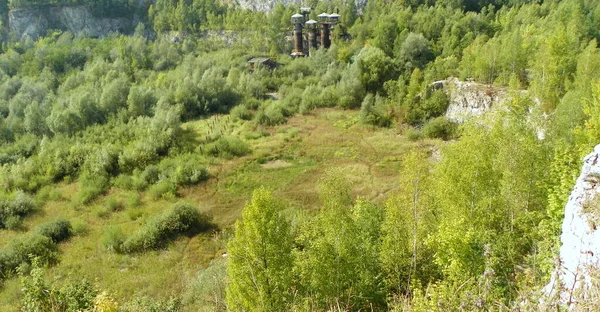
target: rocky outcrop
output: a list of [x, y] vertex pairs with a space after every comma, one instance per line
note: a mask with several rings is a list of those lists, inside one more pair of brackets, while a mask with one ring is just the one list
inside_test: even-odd
[[[301, 6], [305, 5], [306, 0], [237, 0], [237, 2], [242, 9], [248, 9], [256, 11], [260, 11], [269, 12], [274, 8], [276, 4], [281, 3], [287, 6], [292, 5]], [[359, 11], [366, 6], [367, 0], [354, 0], [356, 7]]]
[[592, 211], [599, 208], [600, 200], [599, 194], [600, 190], [600, 145], [598, 145], [591, 154], [585, 157], [582, 171], [566, 204], [561, 237], [560, 260], [557, 272], [550, 283], [544, 290], [546, 295], [557, 297], [564, 304], [573, 305], [584, 298], [589, 297], [587, 292], [591, 284], [591, 272], [598, 269], [600, 264], [600, 232], [596, 226], [597, 220]]
[[93, 37], [105, 37], [111, 32], [127, 33], [132, 31], [137, 24], [136, 18], [113, 18], [95, 17], [87, 7], [83, 6], [47, 6], [40, 8], [34, 8], [13, 10], [9, 12], [9, 29], [12, 35], [18, 38], [23, 39], [27, 37], [34, 39], [46, 35], [47, 31], [54, 29], [65, 31], [69, 31], [76, 35], [83, 35]]
[[429, 86], [433, 89], [442, 89], [448, 95], [449, 101], [449, 105], [445, 116], [456, 122], [463, 122], [468, 119], [475, 116], [480, 116], [491, 109], [507, 100], [507, 93], [505, 89], [486, 85], [470, 81], [463, 82], [455, 78], [448, 78], [448, 79], [434, 82]]

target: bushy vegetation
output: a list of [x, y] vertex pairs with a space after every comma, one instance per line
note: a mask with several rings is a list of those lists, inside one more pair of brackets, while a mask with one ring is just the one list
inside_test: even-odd
[[50, 238], [54, 243], [59, 243], [63, 241], [68, 240], [73, 234], [73, 230], [70, 222], [67, 220], [59, 218], [49, 222], [41, 224], [35, 228], [35, 232], [40, 235]]
[[11, 240], [8, 245], [0, 250], [0, 276], [3, 278], [8, 278], [14, 275], [19, 267], [26, 264], [31, 264], [32, 259], [37, 258], [40, 264], [48, 265], [56, 262], [58, 258], [58, 250], [57, 246], [50, 237], [38, 234], [29, 234], [24, 236]]
[[180, 234], [189, 233], [197, 233], [205, 231], [213, 227], [209, 216], [200, 212], [197, 208], [192, 205], [181, 202], [174, 205], [173, 207], [162, 214], [152, 218], [147, 222], [138, 230], [126, 239], [119, 248], [112, 248], [126, 252], [136, 252], [161, 247], [167, 240], [175, 237]]
[[0, 206], [0, 226], [4, 228], [13, 229], [17, 228], [21, 224], [22, 218], [33, 212], [37, 209], [37, 205], [35, 201], [22, 191], [17, 191], [13, 197], [13, 199], [1, 199]]
[[[307, 1], [315, 9], [310, 16], [335, 10], [343, 17], [330, 50], [316, 50], [309, 58], [289, 58], [289, 18], [298, 8], [278, 5], [269, 13], [248, 11], [216, 0], [156, 1], [13, 0], [0, 2], [0, 32], [6, 37], [6, 17], [9, 9], [71, 4], [87, 5], [100, 16], [140, 17], [141, 24], [133, 36], [114, 34], [100, 40], [54, 31], [36, 41], [3, 41], [0, 58], [0, 227], [12, 236], [0, 253], [0, 276], [8, 279], [20, 267], [31, 267], [32, 281], [24, 282], [23, 308], [37, 310], [82, 310], [103, 304], [117, 308], [112, 299], [85, 282], [61, 288], [43, 285], [38, 265], [58, 262], [58, 243], [70, 238], [76, 226], [62, 218], [34, 227], [27, 233], [7, 232], [26, 229], [24, 219], [48, 203], [103, 217], [102, 223], [112, 221], [111, 214], [128, 217], [126, 225], [106, 227], [101, 244], [122, 256], [162, 248], [179, 235], [201, 233], [213, 227], [209, 218], [192, 205], [180, 203], [153, 216], [145, 203], [167, 205], [245, 155], [239, 162], [256, 155], [253, 143], [300, 114], [308, 117], [319, 109], [359, 110], [357, 120], [342, 125], [345, 130], [386, 128], [395, 135], [400, 128], [416, 147], [402, 156], [397, 190], [386, 192], [387, 201], [378, 204], [349, 195], [350, 187], [335, 172], [322, 182], [321, 210], [298, 217], [280, 214], [287, 198], [276, 201], [268, 190], [259, 187], [244, 210], [226, 249], [226, 264], [213, 275], [229, 279], [225, 299], [221, 288], [202, 291], [216, 293], [214, 301], [188, 296], [189, 301], [214, 302], [214, 309], [278, 311], [283, 310], [492, 310], [517, 305], [548, 280], [557, 248], [563, 207], [583, 155], [600, 140], [599, 49], [598, 4], [592, 1], [371, 1], [360, 11], [353, 1]], [[433, 82], [451, 77], [472, 80], [510, 95], [502, 110], [479, 120], [458, 125], [445, 117], [451, 90], [434, 88]], [[175, 310], [182, 304], [176, 299], [162, 302], [140, 297], [120, 308], [134, 311]], [[217, 182], [217, 192], [232, 192], [272, 181], [240, 181]], [[202, 37], [205, 30], [236, 30], [241, 39], [227, 42]], [[255, 55], [270, 55], [279, 65], [275, 71], [258, 65], [250, 71], [246, 60]], [[283, 151], [272, 145], [274, 155], [259, 155], [260, 159], [305, 157], [305, 151]], [[230, 201], [215, 206], [231, 214]], [[82, 233], [96, 225], [77, 224]], [[306, 160], [319, 163], [330, 154]], [[59, 187], [76, 194], [60, 194]], [[119, 192], [130, 192], [124, 201]]]
[[453, 138], [456, 134], [457, 130], [457, 125], [446, 117], [438, 117], [431, 120], [423, 126], [422, 132], [425, 137], [432, 138], [437, 138], [441, 139], [446, 140]]

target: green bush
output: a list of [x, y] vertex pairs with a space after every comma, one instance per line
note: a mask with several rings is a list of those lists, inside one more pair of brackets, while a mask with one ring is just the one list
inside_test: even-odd
[[177, 298], [171, 298], [167, 300], [157, 300], [152, 298], [139, 296], [135, 296], [131, 301], [127, 302], [120, 307], [118, 311], [127, 312], [176, 312], [180, 311], [181, 307], [181, 301]]
[[83, 235], [88, 233], [89, 232], [89, 228], [87, 223], [84, 221], [79, 219], [75, 219], [72, 223], [72, 234], [75, 235]]
[[58, 289], [53, 285], [49, 285], [44, 278], [44, 271], [40, 266], [39, 259], [34, 259], [31, 265], [31, 269], [26, 276], [23, 271], [18, 272], [21, 277], [21, 311], [63, 311], [67, 312], [88, 311], [93, 308], [94, 300], [98, 292], [91, 282], [85, 278], [77, 281], [69, 281]]
[[88, 204], [99, 196], [106, 192], [109, 186], [109, 179], [104, 176], [89, 176], [85, 173], [80, 179], [80, 184], [81, 188], [78, 194], [79, 201], [83, 204]]
[[37, 209], [37, 205], [33, 199], [21, 191], [17, 191], [14, 200], [10, 203], [9, 207], [9, 211], [11, 215], [17, 215], [22, 217], [36, 210]]
[[16, 230], [20, 228], [23, 222], [23, 221], [21, 218], [21, 217], [15, 215], [11, 215], [7, 217], [6, 218], [3, 223], [6, 228], [10, 230]]
[[170, 210], [162, 214], [151, 219], [135, 232], [126, 240], [122, 243], [122, 250], [126, 252], [136, 252], [150, 249], [160, 247], [165, 241], [174, 236], [187, 232], [197, 233], [212, 228], [211, 220], [207, 215], [202, 213], [195, 207], [187, 203], [179, 202]]
[[222, 136], [214, 142], [205, 145], [202, 150], [205, 154], [217, 157], [223, 157], [227, 158], [244, 156], [252, 152], [249, 146], [237, 136], [227, 135], [229, 136]]
[[110, 197], [106, 202], [106, 207], [107, 211], [114, 212], [120, 211], [123, 210], [124, 206], [122, 202], [118, 199], [114, 197]]
[[11, 229], [15, 229], [19, 227], [22, 222], [22, 218], [38, 209], [35, 201], [30, 197], [21, 191], [17, 191], [13, 199], [0, 199], [0, 227]]
[[360, 116], [360, 120], [362, 123], [376, 126], [387, 127], [391, 124], [391, 118], [386, 105], [383, 99], [379, 96], [374, 96], [369, 93], [365, 97], [361, 105]]
[[59, 289], [55, 294], [59, 312], [60, 311], [72, 312], [85, 311], [89, 311], [93, 308], [94, 300], [98, 292], [96, 288], [90, 281], [85, 278], [77, 281], [69, 281]]
[[205, 167], [199, 165], [194, 163], [183, 163], [176, 168], [174, 174], [172, 178], [175, 184], [183, 186], [194, 185], [207, 180], [209, 176], [208, 171]]
[[265, 107], [261, 107], [256, 113], [254, 118], [257, 123], [262, 125], [271, 126], [282, 124], [286, 123], [286, 120], [283, 107], [278, 105], [268, 105]]
[[117, 252], [121, 252], [121, 247], [124, 241], [125, 241], [125, 237], [119, 227], [110, 227], [105, 233], [102, 240], [103, 245], [107, 250]]
[[133, 193], [129, 195], [128, 194], [126, 201], [127, 199], [127, 204], [128, 208], [135, 208], [141, 205], [141, 199], [139, 194], [137, 193]]
[[73, 234], [73, 230], [70, 221], [60, 218], [54, 220], [40, 225], [35, 228], [35, 233], [44, 236], [49, 237], [54, 243], [58, 243], [66, 240], [70, 238]]
[[36, 199], [41, 202], [52, 201], [58, 201], [63, 200], [63, 198], [60, 192], [53, 187], [51, 186], [44, 186], [38, 191], [36, 195]]
[[154, 184], [155, 183], [159, 180], [160, 174], [160, 170], [157, 166], [153, 165], [149, 165], [149, 166], [145, 168], [143, 172], [140, 175], [141, 180], [142, 180], [148, 185]]
[[407, 130], [406, 133], [407, 138], [411, 141], [417, 141], [423, 138], [423, 135], [421, 130], [413, 128], [411, 128]]
[[423, 108], [426, 113], [426, 117], [437, 117], [442, 115], [446, 112], [449, 105], [449, 101], [448, 97], [444, 91], [440, 90], [436, 90], [429, 94], [425, 99], [423, 103]]
[[0, 250], [0, 273], [1, 277], [6, 278], [10, 277], [16, 273], [16, 269], [23, 264], [31, 264], [32, 258], [38, 258], [42, 264], [50, 264], [55, 262], [58, 257], [58, 248], [51, 238], [37, 234], [31, 234], [17, 238], [9, 242], [8, 246]]
[[163, 180], [153, 185], [148, 189], [148, 193], [152, 199], [156, 200], [161, 199], [166, 199], [175, 198], [176, 194], [177, 187], [175, 183], [169, 180]]
[[239, 105], [230, 110], [230, 114], [234, 119], [247, 120], [251, 120], [252, 118], [252, 114], [246, 106], [242, 105]]
[[112, 185], [118, 188], [123, 189], [130, 190], [134, 189], [134, 178], [130, 175], [125, 174], [121, 174], [112, 180]]
[[448, 140], [454, 138], [456, 133], [457, 125], [446, 117], [439, 117], [431, 120], [424, 126], [422, 131], [424, 136], [430, 138], [438, 138], [444, 140]]

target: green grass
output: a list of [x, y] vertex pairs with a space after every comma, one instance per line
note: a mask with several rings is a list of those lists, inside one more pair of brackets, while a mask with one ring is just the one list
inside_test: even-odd
[[[169, 196], [153, 196], [150, 191], [140, 192], [112, 188], [89, 204], [82, 204], [78, 198], [80, 186], [77, 182], [58, 184], [44, 190], [44, 197], [48, 200], [38, 213], [24, 219], [21, 231], [2, 230], [0, 245], [4, 246], [14, 237], [40, 224], [60, 217], [72, 222], [75, 235], [60, 246], [59, 264], [47, 270], [48, 279], [61, 281], [64, 277], [78, 275], [95, 281], [99, 289], [106, 290], [120, 302], [125, 302], [136, 294], [165, 299], [172, 295], [183, 295], [201, 271], [225, 252], [225, 241], [231, 227], [254, 189], [262, 185], [272, 189], [276, 197], [284, 201], [286, 208], [285, 214], [295, 223], [320, 207], [317, 190], [318, 181], [330, 170], [340, 170], [352, 185], [352, 193], [382, 204], [396, 186], [402, 155], [411, 148], [430, 148], [439, 142], [433, 140], [411, 141], [399, 134], [401, 130], [366, 127], [356, 122], [358, 112], [321, 108], [310, 115], [291, 117], [286, 124], [270, 127], [255, 126], [252, 122], [232, 119], [228, 116], [219, 116], [184, 124], [186, 140], [193, 142], [208, 142], [220, 135], [238, 136], [250, 147], [250, 153], [240, 157], [208, 157], [210, 179], [198, 185], [178, 189], [175, 199]], [[181, 236], [162, 249], [132, 254], [120, 254], [108, 251], [104, 242], [109, 231], [121, 231], [125, 238], [135, 232], [147, 221], [182, 199], [198, 206], [200, 210], [213, 216], [213, 220], [222, 231], [202, 234], [191, 237]], [[20, 289], [18, 278], [6, 281], [0, 295], [0, 311], [17, 311]], [[201, 311], [201, 300], [190, 300], [185, 311]]]

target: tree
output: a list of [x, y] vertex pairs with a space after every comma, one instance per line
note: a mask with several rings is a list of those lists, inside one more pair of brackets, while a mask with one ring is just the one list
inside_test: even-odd
[[293, 261], [292, 252], [292, 238], [289, 224], [283, 217], [279, 215], [280, 207], [272, 197], [271, 192], [262, 187], [253, 192], [251, 202], [244, 207], [241, 220], [237, 221], [235, 227], [235, 235], [228, 245], [228, 275], [230, 281], [226, 291], [226, 296], [229, 309], [236, 311], [280, 311], [291, 304], [292, 268]]
[[385, 217], [382, 227], [382, 246], [380, 255], [381, 263], [387, 278], [388, 288], [396, 292], [408, 292], [416, 280], [425, 284], [435, 276], [435, 272], [431, 272], [431, 255], [424, 243], [427, 236], [434, 226], [433, 217], [435, 213], [428, 201], [431, 199], [430, 165], [427, 153], [416, 149], [410, 151], [404, 158], [400, 175], [399, 192], [389, 199], [385, 206]]
[[576, 56], [579, 50], [580, 43], [577, 35], [578, 29], [570, 25], [567, 27], [559, 23], [553, 30], [541, 43], [537, 56], [534, 60], [532, 67], [533, 78], [531, 82], [531, 88], [534, 93], [540, 100], [546, 109], [550, 110], [555, 108], [561, 96], [564, 95], [566, 82], [570, 81], [572, 75], [576, 69]]
[[380, 228], [383, 214], [380, 208], [362, 199], [358, 199], [353, 207], [348, 186], [338, 173], [333, 173], [321, 183], [320, 196], [323, 206], [318, 215], [304, 228], [298, 243], [304, 247], [297, 257], [297, 266], [299, 271], [309, 310], [332, 309], [336, 307], [348, 310], [376, 309], [385, 307], [385, 287], [382, 277], [378, 259], [380, 244]]
[[401, 65], [409, 72], [416, 68], [422, 69], [426, 64], [434, 59], [434, 55], [432, 51], [428, 40], [421, 34], [409, 33], [407, 37], [402, 44], [399, 53], [399, 60]]
[[394, 71], [392, 60], [380, 49], [376, 47], [371, 47], [367, 46], [360, 51], [360, 52], [356, 57], [357, 61], [355, 63], [359, 70], [360, 74], [360, 78], [362, 83], [368, 92], [375, 92], [381, 90], [384, 82], [392, 78]]

